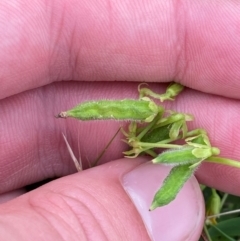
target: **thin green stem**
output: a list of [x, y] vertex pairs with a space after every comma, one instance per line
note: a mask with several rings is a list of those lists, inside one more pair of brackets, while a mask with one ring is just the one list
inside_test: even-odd
[[144, 152], [149, 155], [153, 157], [154, 158], [158, 157], [157, 156], [157, 154], [152, 150], [145, 150]]
[[229, 194], [227, 193], [225, 193], [221, 200], [220, 209], [221, 210]]
[[240, 209], [236, 209], [238, 210], [229, 211], [221, 213], [215, 215], [207, 216], [207, 219], [210, 219], [211, 218], [224, 216], [233, 214], [240, 213]]
[[226, 165], [238, 168], [240, 168], [240, 162], [230, 159], [226, 158], [219, 157], [213, 156], [208, 158], [204, 161], [215, 163]]
[[182, 146], [183, 145], [170, 144], [166, 144], [161, 142], [153, 143], [138, 142], [138, 145], [142, 147], [158, 148], [181, 148]]
[[206, 224], [204, 224], [204, 231], [207, 237], [208, 241], [212, 241], [211, 237], [208, 231]]

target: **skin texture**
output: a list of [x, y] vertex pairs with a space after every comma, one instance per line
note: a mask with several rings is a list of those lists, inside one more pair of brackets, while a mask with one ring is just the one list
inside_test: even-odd
[[[191, 113], [197, 118], [190, 127], [203, 127], [208, 131], [212, 143], [221, 149], [221, 155], [234, 159], [240, 160], [238, 124], [240, 118], [239, 109], [240, 83], [240, 35], [238, 26], [240, 21], [240, 7], [238, 1], [213, 1], [206, 3], [199, 1], [139, 1], [79, 1], [75, 0], [45, 1], [4, 1], [0, 2], [0, 30], [1, 34], [0, 49], [0, 111], [0, 162], [0, 193], [9, 193], [22, 187], [49, 178], [59, 177], [76, 172], [60, 133], [65, 133], [75, 153], [80, 151], [84, 168], [95, 159], [118, 129], [120, 123], [112, 122], [101, 122], [81, 123], [71, 120], [58, 120], [52, 117], [59, 112], [68, 109], [80, 102], [91, 99], [116, 99], [137, 97], [137, 84], [142, 81], [159, 82], [149, 86], [157, 92], [165, 89], [165, 84], [158, 84], [174, 80], [190, 87], [175, 102], [166, 104], [166, 108]], [[20, 232], [22, 224], [32, 222], [31, 210], [37, 206], [30, 201], [44, 195], [44, 189], [12, 201], [0, 206], [1, 222], [6, 240], [10, 233], [27, 241], [24, 231]], [[223, 191], [239, 195], [239, 169], [206, 163], [198, 170], [197, 175], [199, 181]], [[129, 226], [120, 225], [125, 218], [119, 217], [119, 230], [107, 238], [104, 229], [98, 228], [99, 240], [109, 240], [117, 234], [126, 233], [130, 238], [132, 233], [138, 233], [143, 240], [147, 240], [147, 233], [140, 228], [133, 229], [133, 227], [144, 227], [140, 218], [129, 199], [124, 210], [136, 218]], [[52, 217], [50, 228], [47, 229], [44, 216], [40, 215], [35, 218], [35, 225], [49, 234], [49, 240], [60, 239], [69, 240], [73, 230], [61, 226], [67, 215]], [[105, 163], [122, 157], [121, 151], [127, 149], [118, 136], [100, 162]], [[94, 218], [87, 225], [78, 218], [73, 227], [80, 227], [78, 236], [98, 223]], [[45, 210], [50, 210], [54, 207], [61, 207], [60, 199], [67, 202], [60, 189], [61, 198], [54, 196], [52, 205], [41, 206]], [[74, 183], [75, 174], [72, 180], [61, 179], [46, 190], [58, 190], [64, 184], [60, 181]], [[20, 206], [25, 207], [30, 216], [25, 216], [23, 211], [16, 216], [11, 210]], [[124, 174], [134, 167], [129, 164], [125, 164]], [[126, 200], [126, 195], [120, 190], [118, 194]], [[89, 193], [93, 192], [92, 182], [88, 181], [90, 189]], [[134, 165], [139, 166], [143, 160], [137, 160]], [[23, 222], [11, 222], [13, 217]], [[115, 177], [107, 180], [119, 180], [117, 173]], [[102, 185], [108, 186], [110, 182], [102, 181]], [[86, 177], [94, 179], [96, 173]], [[85, 240], [92, 240], [88, 233]], [[70, 210], [73, 206], [68, 203], [67, 206]], [[98, 199], [104, 198], [103, 193]], [[8, 210], [11, 215], [6, 217]], [[82, 185], [79, 190], [85, 190]], [[117, 209], [121, 203], [116, 203]], [[72, 213], [77, 216], [77, 210]], [[93, 207], [96, 201], [92, 201]], [[134, 240], [140, 240], [138, 236]]]

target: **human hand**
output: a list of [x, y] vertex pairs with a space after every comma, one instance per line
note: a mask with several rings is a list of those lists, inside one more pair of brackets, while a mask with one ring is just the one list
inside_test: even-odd
[[[240, 155], [237, 148], [240, 137], [236, 132], [238, 115], [239, 77], [239, 39], [233, 28], [239, 24], [238, 7], [231, 1], [220, 3], [211, 2], [205, 5], [197, 1], [177, 7], [171, 1], [159, 2], [136, 3], [124, 1], [107, 3], [94, 1], [81, 2], [77, 1], [63, 1], [46, 5], [41, 1], [22, 1], [18, 3], [6, 1], [0, 5], [0, 28], [2, 40], [0, 44], [1, 81], [0, 108], [3, 113], [0, 118], [1, 193], [11, 192], [3, 196], [15, 195], [13, 191], [32, 183], [48, 178], [64, 176], [75, 171], [61, 135], [64, 131], [76, 154], [79, 147], [84, 166], [88, 166], [88, 161], [94, 160], [117, 130], [120, 123], [110, 122], [81, 123], [71, 120], [66, 122], [54, 119], [53, 115], [86, 99], [135, 97], [137, 83], [96, 82], [52, 83], [61, 80], [76, 80], [80, 81], [103, 80], [126, 80], [133, 81], [166, 82], [174, 79], [195, 90], [186, 90], [175, 103], [170, 103], [171, 108], [194, 114], [196, 119], [192, 127], [202, 126], [208, 130], [213, 144], [221, 148], [223, 156], [240, 159]], [[147, 159], [109, 161], [120, 158], [125, 147], [119, 142], [120, 138], [115, 140], [102, 160], [106, 164], [83, 172], [62, 178], [4, 204], [0, 208], [2, 226], [0, 236], [9, 239], [49, 239], [78, 240], [80, 236], [90, 240], [147, 240], [148, 236], [143, 221], [152, 228], [155, 239], [166, 240], [174, 234], [180, 240], [186, 240], [186, 235], [192, 240], [197, 240], [203, 219], [203, 202], [193, 178], [184, 188], [174, 203], [150, 213], [143, 208], [139, 211], [139, 203], [148, 207], [154, 192], [148, 193], [159, 185], [160, 179], [154, 180], [155, 175], [162, 177], [169, 171], [160, 166], [139, 165]], [[229, 167], [211, 164], [204, 164], [196, 175], [202, 182], [228, 192], [239, 195], [239, 171]], [[216, 94], [237, 99], [225, 98], [199, 92], [199, 90], [207, 93]], [[142, 182], [138, 190], [134, 185], [136, 179]], [[152, 86], [161, 92], [162, 87], [157, 84]], [[151, 217], [156, 227], [152, 227], [149, 221]], [[131, 202], [124, 188], [134, 201], [135, 205]], [[137, 213], [136, 206], [142, 217]]]

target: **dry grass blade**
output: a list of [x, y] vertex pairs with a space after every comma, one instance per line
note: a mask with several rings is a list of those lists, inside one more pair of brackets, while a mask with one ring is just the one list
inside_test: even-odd
[[120, 127], [111, 139], [106, 146], [101, 152], [100, 154], [91, 166], [92, 167], [94, 167], [98, 165], [99, 161], [105, 153], [115, 138], [120, 131], [121, 129], [121, 127]]
[[65, 135], [62, 133], [63, 137], [69, 152], [72, 159], [78, 172], [81, 171], [82, 171], [82, 165], [81, 161], [82, 160], [78, 161], [73, 152], [67, 140]]

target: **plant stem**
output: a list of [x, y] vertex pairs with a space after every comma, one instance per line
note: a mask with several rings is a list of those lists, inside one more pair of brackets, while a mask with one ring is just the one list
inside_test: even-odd
[[211, 218], [224, 216], [233, 214], [238, 213], [240, 213], [240, 209], [236, 209], [236, 210], [229, 211], [221, 213], [215, 215], [207, 216], [207, 219]]
[[138, 145], [142, 147], [158, 148], [180, 148], [183, 146], [181, 145], [171, 144], [167, 144], [160, 142], [156, 143], [152, 143], [138, 142]]
[[211, 237], [208, 231], [206, 224], [204, 224], [204, 231], [207, 237], [208, 241], [212, 241]]
[[154, 151], [150, 150], [145, 150], [144, 152], [154, 158], [158, 157], [157, 156], [157, 155]]
[[83, 170], [82, 166], [81, 159], [80, 159], [79, 163], [73, 152], [67, 140], [65, 135], [62, 133], [64, 140], [66, 144], [68, 150], [73, 161], [78, 172]]
[[226, 165], [238, 168], [240, 168], [240, 162], [230, 159], [226, 158], [211, 156], [213, 157], [206, 158], [208, 159], [204, 161], [215, 163]]
[[221, 210], [229, 194], [227, 193], [226, 192], [221, 200], [220, 209]]
[[117, 135], [121, 129], [121, 126], [110, 140], [106, 146], [101, 152], [97, 158], [92, 165], [92, 167], [98, 166], [97, 165], [99, 161], [106, 151]]

